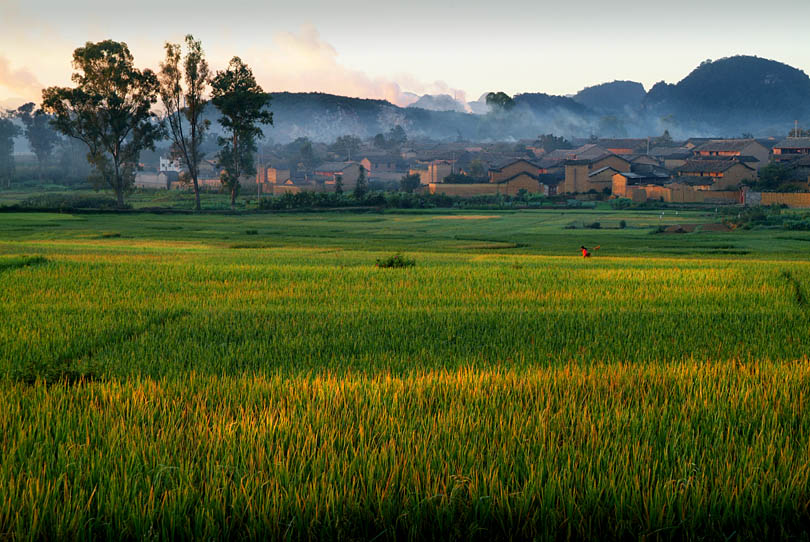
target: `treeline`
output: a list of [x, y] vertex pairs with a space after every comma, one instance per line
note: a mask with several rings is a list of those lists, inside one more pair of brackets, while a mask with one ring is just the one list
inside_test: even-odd
[[[218, 121], [224, 133], [217, 141], [216, 159], [223, 187], [230, 193], [232, 207], [240, 188], [240, 179], [256, 174], [254, 156], [263, 133], [261, 126], [274, 123], [269, 107], [271, 97], [257, 84], [251, 69], [238, 57], [233, 57], [225, 69], [214, 72], [210, 70], [200, 42], [189, 35], [183, 44], [165, 43], [165, 57], [157, 72], [135, 68], [133, 56], [125, 43], [108, 40], [79, 47], [73, 53], [73, 87], [50, 87], [43, 90], [41, 106], [26, 104], [15, 111], [7, 111], [0, 115], [0, 183], [8, 187], [15, 175], [14, 138], [24, 134], [38, 162], [38, 177], [42, 179], [45, 166], [63, 135], [70, 141], [69, 155], [75, 156], [82, 148], [89, 168], [91, 182], [97, 187], [106, 187], [114, 191], [118, 208], [125, 208], [125, 194], [133, 187], [141, 152], [155, 149], [156, 142], [169, 139], [172, 158], [182, 163], [183, 176], [194, 188], [196, 210], [200, 210], [198, 174], [205, 155], [203, 144], [211, 122], [203, 115], [209, 102], [219, 114]], [[156, 113], [158, 101], [163, 107]]]
[[527, 207], [539, 207], [552, 203], [551, 199], [545, 196], [523, 192], [515, 196], [503, 195], [482, 195], [464, 198], [442, 194], [434, 194], [399, 192], [370, 192], [360, 196], [353, 194], [344, 194], [332, 192], [315, 192], [304, 191], [297, 193], [289, 193], [276, 197], [259, 200], [259, 208], [265, 210], [362, 208], [415, 209], [448, 208], [493, 209], [503, 209]]

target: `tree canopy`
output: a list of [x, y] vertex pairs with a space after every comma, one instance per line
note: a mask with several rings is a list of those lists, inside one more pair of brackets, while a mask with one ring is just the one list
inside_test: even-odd
[[204, 156], [201, 148], [210, 122], [202, 117], [207, 101], [205, 95], [210, 78], [209, 68], [202, 49], [201, 42], [194, 39], [192, 35], [187, 35], [185, 39], [186, 51], [185, 57], [182, 56], [180, 44], [165, 43], [166, 56], [159, 73], [160, 93], [165, 110], [165, 119], [172, 142], [172, 157], [181, 161], [185, 167], [194, 189], [196, 210], [200, 211], [200, 202], [198, 178], [199, 174], [199, 165]]
[[212, 82], [212, 102], [222, 115], [218, 120], [228, 136], [219, 138], [220, 151], [218, 156], [220, 165], [223, 169], [221, 176], [222, 183], [230, 192], [233, 207], [240, 186], [240, 176], [256, 174], [253, 156], [256, 150], [256, 139], [263, 137], [263, 132], [260, 125], [273, 123], [273, 115], [267, 109], [271, 99], [257, 83], [251, 69], [238, 57], [233, 57], [226, 70], [218, 71]]
[[40, 109], [36, 109], [36, 105], [31, 101], [18, 108], [16, 112], [16, 116], [21, 119], [25, 127], [25, 135], [33, 152], [37, 158], [38, 163], [39, 177], [42, 178], [42, 168], [44, 163], [50, 156], [55, 146], [59, 141], [59, 136], [50, 125], [50, 117]]
[[133, 64], [133, 57], [125, 43], [108, 40], [88, 44], [73, 51], [73, 65], [76, 70], [71, 77], [76, 87], [50, 87], [44, 90], [42, 109], [53, 116], [52, 125], [63, 134], [83, 141], [88, 149], [87, 158], [97, 173], [96, 182], [110, 186], [115, 191], [119, 207], [124, 207], [124, 194], [132, 186], [140, 152], [145, 148], [154, 149], [154, 142], [163, 135], [162, 127], [152, 109], [157, 100], [158, 90], [157, 76], [150, 70], [137, 70]]

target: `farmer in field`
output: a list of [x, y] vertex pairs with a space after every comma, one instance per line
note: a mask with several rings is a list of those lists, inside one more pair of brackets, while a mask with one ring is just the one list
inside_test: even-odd
[[[588, 248], [584, 247], [586, 246], [580, 246], [583, 258], [587, 258], [591, 257], [591, 253]], [[598, 250], [601, 246], [598, 246], [593, 249], [594, 251]]]

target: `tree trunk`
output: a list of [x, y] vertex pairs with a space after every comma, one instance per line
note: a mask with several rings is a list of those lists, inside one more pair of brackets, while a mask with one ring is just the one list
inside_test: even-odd
[[200, 213], [201, 209], [200, 198], [198, 180], [196, 175], [192, 178], [195, 196], [195, 211]]
[[234, 210], [235, 208], [235, 203], [237, 191], [237, 187], [235, 184], [231, 186], [231, 209]]
[[124, 209], [125, 207], [123, 189], [120, 185], [116, 186], [116, 190], [117, 205], [119, 209]]

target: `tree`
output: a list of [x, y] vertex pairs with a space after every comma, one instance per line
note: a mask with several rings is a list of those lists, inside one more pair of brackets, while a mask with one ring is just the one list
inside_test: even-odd
[[356, 155], [360, 148], [362, 143], [361, 139], [355, 136], [349, 135], [345, 135], [337, 138], [335, 142], [331, 145], [330, 150], [343, 157], [348, 160], [351, 160], [352, 155]]
[[403, 127], [397, 124], [389, 130], [387, 138], [386, 138], [388, 146], [392, 148], [398, 147], [402, 145], [407, 142], [407, 135]]
[[360, 165], [359, 174], [356, 185], [353, 192], [353, 197], [357, 200], [361, 200], [368, 192], [368, 183], [367, 179], [365, 175], [365, 170], [364, 166]]
[[15, 169], [14, 158], [13, 154], [14, 148], [14, 138], [22, 133], [20, 128], [14, 124], [12, 120], [7, 115], [0, 113], [0, 183], [4, 183], [6, 187], [10, 187], [14, 175]]
[[172, 158], [180, 160], [186, 169], [194, 188], [196, 210], [201, 211], [199, 189], [199, 166], [204, 156], [201, 148], [205, 134], [211, 122], [202, 118], [206, 103], [205, 93], [210, 77], [209, 67], [205, 59], [200, 40], [196, 42], [191, 34], [185, 37], [186, 53], [182, 59], [180, 44], [165, 43], [166, 56], [158, 76], [160, 84], [160, 93], [165, 110], [165, 119], [172, 142]]
[[762, 191], [793, 191], [784, 186], [797, 179], [797, 175], [794, 169], [788, 165], [776, 163], [771, 163], [760, 169], [757, 180], [750, 180], [744, 183], [750, 186], [752, 189]]
[[487, 94], [485, 99], [487, 104], [494, 109], [508, 110], [514, 107], [515, 103], [513, 99], [507, 94], [501, 91], [497, 92], [490, 92]]
[[473, 159], [470, 163], [468, 170], [469, 176], [476, 178], [482, 178], [486, 175], [486, 171], [484, 165], [482, 161], [478, 159]]
[[212, 102], [222, 115], [219, 121], [229, 137], [218, 139], [220, 147], [219, 162], [223, 170], [221, 174], [221, 182], [230, 192], [232, 209], [239, 189], [241, 175], [255, 175], [253, 155], [256, 149], [256, 139], [264, 136], [260, 124], [273, 124], [273, 114], [265, 109], [269, 104], [271, 99], [256, 82], [251, 69], [238, 57], [233, 57], [225, 71], [218, 71], [212, 82]]
[[342, 175], [337, 175], [336, 178], [335, 186], [335, 190], [336, 194], [343, 194], [344, 190], [343, 189], [343, 182]]
[[406, 192], [411, 193], [415, 190], [421, 186], [421, 177], [417, 174], [410, 174], [402, 177], [400, 181], [400, 190]]
[[41, 180], [43, 176], [43, 164], [50, 156], [54, 147], [59, 141], [59, 136], [50, 125], [49, 118], [41, 109], [35, 110], [36, 106], [32, 101], [16, 109], [16, 116], [21, 119], [25, 127], [25, 135], [33, 152], [37, 158], [38, 164], [38, 176]]
[[88, 42], [84, 47], [77, 48], [73, 54], [73, 66], [77, 71], [71, 76], [76, 88], [50, 87], [44, 90], [42, 109], [53, 116], [52, 125], [61, 133], [84, 142], [88, 148], [87, 158], [97, 174], [94, 179], [97, 184], [107, 185], [115, 191], [118, 207], [124, 207], [124, 195], [132, 186], [140, 152], [146, 148], [154, 149], [154, 142], [163, 135], [163, 129], [152, 109], [157, 100], [158, 90], [158, 79], [150, 69], [141, 71], [133, 67], [133, 57], [125, 43], [108, 40], [97, 43]]
[[387, 142], [384, 135], [385, 134], [379, 133], [374, 136], [373, 141], [374, 147], [382, 149], [387, 147]]
[[560, 149], [568, 149], [572, 148], [571, 143], [562, 136], [556, 136], [550, 132], [549, 134], [539, 135], [538, 141], [543, 150], [547, 153]]

